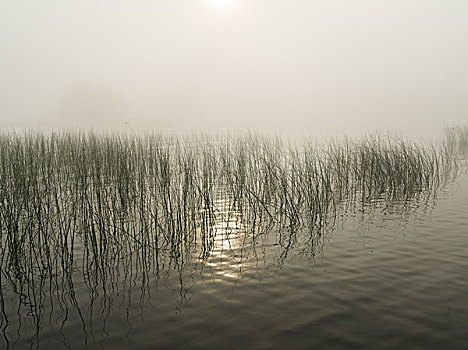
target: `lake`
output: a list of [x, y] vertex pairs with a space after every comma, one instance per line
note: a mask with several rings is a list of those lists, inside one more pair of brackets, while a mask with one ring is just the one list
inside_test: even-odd
[[[311, 216], [311, 224], [298, 213], [307, 212], [305, 187], [273, 187], [274, 177], [258, 184], [255, 179], [244, 187], [231, 187], [269, 173], [281, 174], [282, 161], [278, 161], [278, 171], [246, 172], [248, 180], [241, 179], [238, 172], [233, 183], [202, 190], [191, 199], [190, 191], [179, 191], [187, 183], [169, 177], [146, 192], [137, 186], [148, 186], [148, 179], [116, 182], [100, 165], [90, 165], [89, 169], [103, 171], [88, 177], [95, 179], [56, 189], [46, 181], [68, 182], [65, 170], [57, 173], [57, 180], [48, 180], [47, 172], [30, 167], [22, 181], [4, 174], [14, 174], [14, 167], [1, 173], [9, 180], [2, 187], [1, 346], [10, 349], [306, 349], [316, 348], [335, 349], [459, 349], [465, 347], [468, 334], [468, 175], [466, 161], [460, 157], [457, 170], [432, 186], [402, 191], [401, 186], [375, 192], [366, 186], [367, 195], [342, 195], [328, 202], [321, 196], [314, 204], [327, 206], [327, 215]], [[128, 169], [120, 168], [119, 173], [147, 174], [152, 165], [138, 171], [126, 157]], [[287, 176], [288, 183], [302, 183], [299, 178], [306, 168], [294, 172], [296, 162]], [[86, 199], [76, 197], [71, 188], [86, 188]], [[11, 159], [29, 159], [26, 152], [18, 156], [8, 148]], [[13, 198], [9, 197], [12, 188], [28, 188]], [[336, 193], [342, 189], [333, 178], [330, 187]], [[203, 194], [210, 195], [209, 206], [198, 199]], [[206, 169], [212, 169], [211, 157], [205, 154]], [[247, 192], [243, 200], [234, 195], [238, 189]], [[122, 198], [130, 199], [142, 207], [124, 204]], [[192, 182], [201, 187], [209, 175]], [[111, 151], [104, 151], [102, 158], [109, 162]], [[270, 165], [278, 158], [266, 152]], [[63, 159], [58, 156], [52, 160], [58, 166]], [[203, 203], [194, 213], [192, 203]], [[30, 189], [31, 184], [37, 184], [37, 193]], [[232, 169], [238, 161], [222, 169]], [[184, 158], [184, 165], [190, 164], [190, 158]], [[363, 184], [349, 180], [361, 189]], [[17, 174], [25, 174], [20, 165]], [[325, 193], [322, 187], [313, 193]], [[190, 215], [200, 215], [191, 222]], [[268, 182], [270, 192], [263, 190]], [[157, 207], [150, 216], [147, 211]]]

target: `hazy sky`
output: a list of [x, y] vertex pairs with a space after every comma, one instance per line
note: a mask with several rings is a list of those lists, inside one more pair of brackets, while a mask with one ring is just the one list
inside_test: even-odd
[[446, 124], [468, 122], [468, 0], [458, 0], [163, 0], [55, 0], [0, 0], [0, 125], [43, 125], [123, 126], [160, 128], [173, 127], [232, 127], [305, 131], [324, 130], [349, 131], [375, 129], [430, 130]]

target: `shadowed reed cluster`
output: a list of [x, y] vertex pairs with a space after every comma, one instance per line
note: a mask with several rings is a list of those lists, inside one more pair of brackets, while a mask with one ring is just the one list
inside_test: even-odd
[[449, 127], [444, 130], [444, 135], [445, 139], [444, 142], [450, 153], [458, 155], [468, 155], [468, 126], [452, 126], [454, 127]]

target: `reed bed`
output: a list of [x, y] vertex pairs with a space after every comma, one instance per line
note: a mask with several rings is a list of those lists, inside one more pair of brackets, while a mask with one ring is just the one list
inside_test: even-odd
[[[44, 281], [55, 281], [57, 289], [73, 290], [73, 274], [80, 271], [89, 287], [94, 288], [113, 270], [128, 271], [130, 263], [143, 273], [143, 281], [166, 266], [180, 267], [193, 257], [203, 260], [208, 257], [216, 235], [215, 224], [234, 211], [242, 220], [242, 224], [253, 237], [273, 231], [285, 234], [284, 238], [290, 245], [292, 234], [302, 233], [318, 237], [342, 213], [359, 204], [377, 201], [409, 201], [422, 196], [432, 196], [456, 168], [451, 154], [468, 139], [466, 129], [449, 134], [443, 146], [421, 145], [400, 139], [372, 135], [359, 140], [339, 139], [320, 146], [308, 140], [297, 144], [278, 138], [270, 138], [250, 133], [241, 135], [219, 134], [167, 135], [153, 134], [59, 133], [6, 132], [0, 135], [0, 271], [0, 291], [7, 286], [31, 301], [31, 305], [42, 305], [35, 298], [42, 298], [41, 287]], [[32, 314], [41, 315], [36, 309]]]

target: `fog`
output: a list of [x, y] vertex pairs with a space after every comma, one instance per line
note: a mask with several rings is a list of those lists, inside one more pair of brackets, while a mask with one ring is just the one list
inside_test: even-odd
[[451, 124], [459, 124], [468, 119], [468, 2], [464, 0], [340, 0], [302, 0], [185, 0], [151, 1], [147, 0], [11, 1], [0, 0], [0, 125], [5, 126], [157, 129], [252, 129], [309, 133], [324, 132], [356, 132], [379, 129], [420, 133], [429, 133]]

